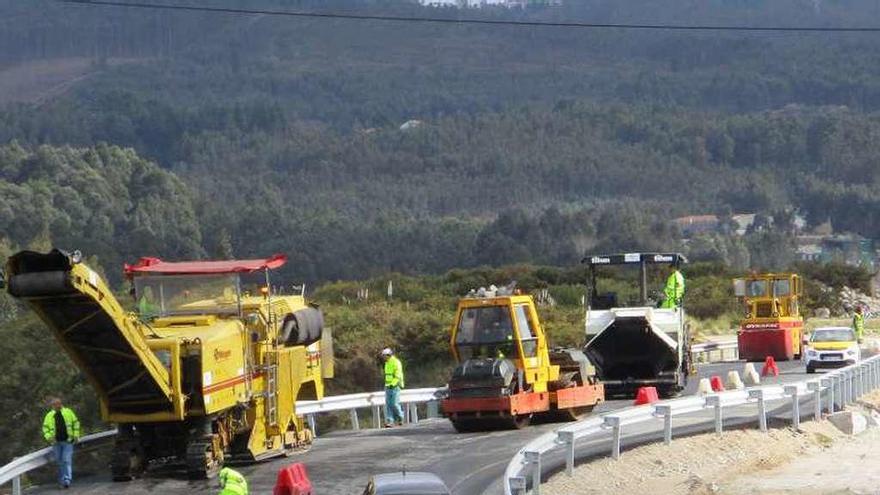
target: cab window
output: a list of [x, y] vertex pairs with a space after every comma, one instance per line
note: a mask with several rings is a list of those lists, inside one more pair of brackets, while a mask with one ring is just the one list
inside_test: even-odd
[[748, 297], [762, 297], [767, 295], [767, 281], [763, 280], [751, 280], [747, 282], [746, 293]]
[[777, 279], [773, 281], [774, 285], [774, 295], [777, 297], [783, 297], [791, 295], [791, 285], [789, 279]]
[[474, 357], [515, 358], [517, 354], [514, 339], [510, 308], [506, 306], [484, 306], [482, 307], [465, 309], [461, 313], [455, 340], [456, 347], [462, 359], [469, 359]]
[[523, 352], [526, 357], [533, 357], [536, 355], [537, 347], [537, 339], [534, 337], [535, 333], [530, 321], [528, 309], [527, 305], [515, 305], [515, 312], [517, 320], [517, 325], [522, 342]]

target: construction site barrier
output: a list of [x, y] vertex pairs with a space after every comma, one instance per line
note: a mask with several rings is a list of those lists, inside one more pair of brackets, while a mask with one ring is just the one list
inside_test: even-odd
[[828, 413], [840, 410], [864, 394], [880, 387], [880, 354], [858, 363], [829, 372], [819, 378], [786, 384], [720, 392], [671, 400], [614, 411], [565, 426], [540, 436], [521, 448], [507, 466], [503, 481], [505, 495], [521, 495], [527, 493], [540, 494], [542, 470], [542, 460], [546, 461], [548, 454], [555, 453], [562, 449], [565, 455], [565, 471], [570, 477], [573, 473], [577, 443], [596, 439], [610, 431], [609, 455], [616, 460], [620, 456], [622, 433], [625, 428], [638, 424], [662, 422], [663, 439], [668, 445], [672, 440], [672, 418], [697, 413], [714, 412], [714, 432], [721, 436], [724, 424], [724, 409], [754, 405], [758, 426], [763, 432], [768, 430], [767, 402], [787, 401], [791, 403], [791, 423], [794, 428], [799, 427], [801, 398], [808, 397], [812, 399], [813, 415], [817, 421], [822, 418], [823, 405]]

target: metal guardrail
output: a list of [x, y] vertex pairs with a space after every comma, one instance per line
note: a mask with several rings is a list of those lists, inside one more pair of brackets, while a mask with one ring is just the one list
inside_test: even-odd
[[[349, 412], [352, 429], [359, 430], [360, 424], [358, 410], [368, 408], [372, 409], [373, 428], [380, 428], [382, 424], [382, 409], [385, 404], [385, 391], [326, 397], [319, 401], [299, 401], [296, 405], [297, 414], [305, 416], [313, 433], [318, 436], [315, 414], [348, 410]], [[439, 412], [438, 405], [439, 396], [446, 388], [420, 388], [418, 389], [403, 389], [400, 393], [400, 403], [405, 406], [404, 422], [416, 424], [419, 420], [417, 404], [422, 403], [428, 403], [427, 417], [437, 417]]]
[[823, 401], [827, 403], [827, 411], [832, 412], [852, 403], [862, 394], [880, 387], [880, 354], [858, 363], [827, 373], [820, 377], [790, 384], [758, 387], [669, 400], [650, 405], [638, 406], [612, 412], [575, 423], [542, 435], [523, 447], [506, 467], [503, 483], [505, 495], [519, 495], [525, 493], [530, 479], [533, 494], [540, 494], [542, 456], [561, 448], [566, 452], [566, 473], [571, 476], [574, 467], [576, 442], [611, 431], [610, 456], [615, 459], [620, 456], [622, 430], [627, 426], [663, 420], [664, 441], [668, 444], [672, 441], [672, 418], [705, 411], [714, 411], [715, 434], [720, 435], [723, 429], [723, 409], [755, 404], [759, 428], [763, 431], [767, 430], [767, 402], [790, 399], [792, 408], [792, 424], [796, 429], [800, 420], [800, 397], [813, 396], [814, 417], [821, 420]]
[[[304, 415], [313, 431], [317, 436], [316, 423], [316, 414], [349, 410], [353, 429], [359, 430], [358, 409], [372, 408], [375, 428], [381, 426], [381, 410], [385, 403], [385, 391], [375, 392], [326, 397], [316, 401], [299, 401], [296, 405], [297, 414]], [[53, 452], [51, 446], [15, 459], [0, 468], [0, 486], [12, 481], [13, 487], [13, 495], [21, 495], [21, 477], [31, 471], [53, 462]], [[442, 393], [443, 388], [403, 389], [400, 394], [400, 402], [406, 406], [405, 421], [415, 423], [419, 421], [417, 405], [421, 403], [428, 403], [427, 417], [437, 416], [438, 394]], [[77, 444], [79, 450], [85, 447], [93, 447], [110, 439], [116, 435], [116, 429], [83, 436]]]
[[[21, 476], [32, 470], [36, 469], [50, 463], [53, 459], [53, 451], [52, 447], [47, 447], [40, 450], [36, 451], [15, 459], [1, 468], [0, 469], [0, 485], [6, 484], [9, 480], [13, 482], [13, 494], [20, 495], [21, 491]], [[77, 445], [93, 445], [107, 440], [116, 434], [116, 430], [114, 429], [84, 436], [80, 439]]]
[[717, 354], [719, 361], [734, 360], [738, 360], [738, 346], [736, 338], [720, 341], [714, 341], [691, 345], [691, 352], [695, 361], [701, 363], [713, 361], [713, 354]]

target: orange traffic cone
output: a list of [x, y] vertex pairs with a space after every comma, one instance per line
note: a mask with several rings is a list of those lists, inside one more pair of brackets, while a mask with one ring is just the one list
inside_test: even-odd
[[773, 356], [767, 356], [763, 367], [761, 372], [762, 376], [769, 376], [772, 372], [773, 376], [779, 376], [779, 370], [777, 365]]
[[633, 405], [640, 405], [653, 403], [658, 401], [659, 399], [658, 393], [656, 387], [640, 387], [637, 392], [636, 398]]
[[714, 392], [720, 392], [726, 390], [720, 376], [715, 375], [710, 378], [711, 387]]

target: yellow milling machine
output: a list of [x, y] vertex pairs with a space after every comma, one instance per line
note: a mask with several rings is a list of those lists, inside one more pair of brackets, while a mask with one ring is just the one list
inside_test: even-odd
[[[8, 259], [5, 282], [9, 294], [26, 302], [50, 328], [58, 342], [88, 379], [99, 397], [103, 420], [119, 425], [111, 466], [114, 480], [128, 480], [142, 473], [151, 461], [172, 458], [184, 464], [191, 479], [215, 476], [226, 459], [257, 460], [290, 453], [311, 443], [312, 434], [295, 411], [295, 401], [322, 399], [324, 391], [323, 379], [333, 376], [332, 339], [319, 309], [299, 295], [273, 294], [268, 272], [283, 265], [287, 259], [281, 254], [262, 260], [167, 262], [154, 258], [142, 258], [136, 265], [125, 265], [125, 276], [132, 281], [137, 312], [126, 311], [97, 273], [81, 262], [81, 254], [56, 250], [43, 254], [24, 250]], [[247, 279], [257, 279], [248, 292]]]

